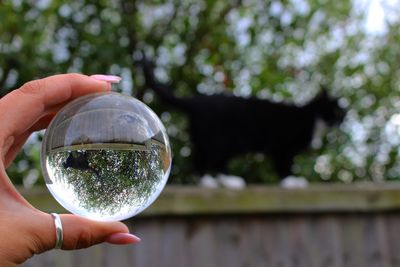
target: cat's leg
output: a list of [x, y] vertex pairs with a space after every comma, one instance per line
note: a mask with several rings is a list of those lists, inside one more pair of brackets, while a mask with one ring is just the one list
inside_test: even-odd
[[285, 188], [304, 188], [308, 186], [308, 181], [303, 177], [298, 177], [293, 175], [292, 172], [292, 167], [293, 163], [294, 155], [288, 154], [285, 155], [279, 154], [273, 157], [276, 169], [281, 180], [280, 185]]
[[194, 168], [197, 173], [199, 177], [198, 185], [202, 187], [209, 188], [217, 188], [220, 186], [219, 185], [215, 177], [210, 174], [209, 171], [211, 170], [210, 165], [210, 159], [205, 151], [198, 149], [194, 149], [193, 152], [193, 160]]
[[235, 189], [241, 189], [245, 188], [246, 184], [245, 180], [241, 177], [239, 176], [229, 175], [221, 173], [220, 172], [217, 176], [218, 183], [222, 186], [226, 188]]
[[245, 188], [246, 184], [243, 178], [238, 176], [226, 174], [227, 170], [228, 156], [221, 152], [219, 152], [213, 156], [209, 155], [208, 160], [209, 160], [208, 169], [213, 171], [213, 173], [217, 173], [216, 178], [209, 176], [211, 175], [206, 175], [202, 177], [202, 183], [210, 186], [207, 187], [216, 187], [214, 183], [215, 183], [219, 186], [227, 188], [236, 189], [240, 189]]
[[293, 160], [294, 156], [290, 154], [274, 153], [276, 154], [271, 155], [273, 160], [274, 166], [278, 174], [280, 179], [283, 179], [288, 176], [292, 175], [292, 170]]
[[199, 185], [206, 188], [217, 188], [219, 187], [219, 183], [218, 183], [217, 179], [209, 174], [205, 174], [201, 176], [199, 181], [198, 184]]
[[288, 176], [281, 180], [280, 185], [285, 188], [304, 188], [308, 187], [308, 183], [309, 184], [306, 178], [300, 176], [296, 176], [290, 175], [292, 176]]
[[[221, 186], [223, 187], [235, 189], [240, 189], [245, 187], [245, 183], [244, 179], [238, 176], [229, 175], [223, 174], [228, 172], [226, 166], [228, 161], [226, 156], [221, 152], [217, 151], [215, 155], [209, 155], [196, 165], [200, 167], [204, 174], [200, 179], [199, 184], [201, 186], [209, 188], [216, 188]], [[218, 173], [216, 178], [209, 174], [210, 170], [213, 173]]]
[[222, 155], [222, 153], [221, 152], [219, 159], [214, 162], [213, 168], [218, 172], [217, 176], [217, 180], [219, 184], [223, 187], [233, 189], [243, 189], [246, 185], [245, 180], [241, 177], [233, 175], [228, 175], [228, 170], [227, 165], [229, 160], [229, 156], [227, 155]]
[[[223, 174], [227, 172], [227, 163], [229, 159], [229, 155], [225, 153], [224, 149], [218, 149], [215, 145], [213, 153], [206, 152], [208, 151], [197, 150], [194, 156], [194, 160], [195, 168], [198, 172], [203, 174], [199, 181], [199, 185], [204, 187], [211, 188], [215, 188], [220, 186], [228, 188], [237, 189], [244, 188], [246, 184], [243, 178], [238, 176]], [[216, 178], [209, 174], [209, 172], [218, 173]]]

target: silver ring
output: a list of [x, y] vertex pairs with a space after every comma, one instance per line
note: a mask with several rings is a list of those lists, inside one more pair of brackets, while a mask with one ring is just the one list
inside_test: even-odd
[[52, 218], [53, 217], [55, 225], [56, 233], [56, 240], [55, 249], [61, 249], [63, 241], [63, 232], [62, 223], [59, 215], [55, 213], [51, 213]]

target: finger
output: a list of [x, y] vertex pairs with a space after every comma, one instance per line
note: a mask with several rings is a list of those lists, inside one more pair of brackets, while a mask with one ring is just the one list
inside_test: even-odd
[[8, 168], [19, 152], [22, 148], [28, 138], [29, 138], [30, 134], [31, 133], [26, 132], [18, 137], [19, 138], [15, 139], [12, 145], [7, 151], [6, 155], [4, 157], [4, 165], [6, 169]]
[[29, 130], [15, 138], [15, 139], [11, 147], [8, 149], [4, 158], [4, 162], [5, 168], [8, 168], [9, 166], [15, 158], [16, 156], [22, 148], [28, 138], [29, 138], [32, 133], [46, 128], [54, 116], [55, 114], [51, 113], [43, 117], [32, 126]]
[[[73, 215], [67, 214], [61, 216], [64, 232], [64, 239], [62, 248], [67, 250], [85, 248], [105, 241], [108, 237], [118, 233], [121, 234], [128, 234], [129, 230], [126, 225], [120, 222], [100, 222]], [[135, 243], [139, 241], [137, 240]]]
[[[27, 138], [26, 132], [38, 122], [43, 117], [52, 112], [54, 108], [82, 95], [95, 92], [110, 90], [111, 86], [109, 82], [97, 80], [81, 74], [61, 74], [42, 79], [29, 82], [3, 97], [0, 101], [0, 156], [2, 160], [0, 163], [0, 171], [4, 172], [4, 168], [10, 164], [10, 159], [14, 158], [21, 147], [21, 141], [15, 145], [15, 140]], [[12, 195], [17, 199], [21, 198], [6, 175], [0, 175], [0, 189], [7, 192]], [[10, 154], [7, 152], [12, 149]], [[8, 159], [6, 163], [6, 156]]]
[[19, 205], [21, 204], [26, 207], [30, 209], [34, 209], [29, 203], [28, 201], [23, 198], [23, 197], [16, 189], [6, 173], [4, 164], [1, 160], [0, 163], [0, 197], [4, 198], [0, 200], [1, 204], [5, 204], [5, 199], [11, 201], [10, 203], [6, 203], [8, 207], [12, 207], [15, 204]]
[[[63, 107], [65, 103], [61, 103], [52, 106], [51, 108], [46, 108], [45, 113], [47, 115], [43, 115], [30, 129], [23, 133], [19, 136], [14, 136], [14, 143], [11, 148], [11, 151], [7, 151], [7, 155], [5, 155], [5, 167], [7, 168], [11, 162], [15, 157], [20, 150], [22, 146], [30, 135], [32, 133], [36, 131], [41, 130], [47, 127], [50, 122], [57, 112]], [[117, 83], [122, 79], [118, 76], [106, 75], [92, 75], [89, 77], [97, 81], [106, 82], [106, 90], [110, 90], [110, 83]], [[92, 87], [89, 88], [89, 93], [92, 92]], [[76, 75], [75, 73], [71, 75]], [[79, 76], [84, 76], [83, 74]], [[71, 96], [74, 98], [74, 95]]]
[[51, 111], [53, 107], [67, 102], [77, 97], [90, 93], [110, 90], [110, 84], [104, 81], [100, 81], [81, 74], [61, 74], [42, 79], [29, 82], [24, 85], [20, 88], [3, 97], [0, 102], [0, 112], [1, 130], [0, 141], [5, 139], [9, 136], [17, 136], [23, 133], [33, 126], [41, 117], [47, 115], [46, 112]]
[[[62, 214], [61, 218], [63, 230], [63, 240], [62, 249], [68, 250], [84, 248], [107, 241], [114, 244], [130, 244], [139, 242], [141, 240], [133, 235], [129, 235], [129, 230], [126, 225], [120, 222], [100, 222], [88, 219], [78, 216], [70, 214]], [[39, 244], [42, 244], [37, 252], [40, 253], [46, 250], [49, 250], [55, 247], [56, 240], [55, 227], [53, 217], [46, 213], [43, 217], [43, 221], [40, 225], [40, 231]]]

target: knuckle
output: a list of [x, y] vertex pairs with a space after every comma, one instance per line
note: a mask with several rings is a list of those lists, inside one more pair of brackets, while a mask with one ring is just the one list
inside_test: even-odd
[[63, 74], [62, 77], [63, 80], [65, 85], [69, 86], [69, 87], [72, 92], [73, 87], [80, 86], [82, 86], [82, 83], [85, 82], [88, 77], [88, 76], [82, 74], [76, 73], [69, 73], [67, 74]]
[[20, 92], [24, 94], [34, 95], [38, 95], [41, 94], [45, 86], [45, 84], [44, 80], [34, 80], [26, 83], [19, 89], [19, 93]]
[[68, 79], [74, 80], [81, 79], [86, 77], [87, 76], [82, 74], [76, 73], [69, 73], [65, 75], [69, 78]]
[[89, 229], [83, 229], [79, 234], [76, 240], [75, 248], [78, 249], [90, 247], [92, 244], [92, 236]]
[[44, 240], [41, 239], [43, 238], [37, 235], [33, 235], [35, 236], [30, 240], [29, 241], [30, 251], [32, 252], [32, 256], [34, 254], [39, 254], [52, 248], [50, 246], [46, 246]]

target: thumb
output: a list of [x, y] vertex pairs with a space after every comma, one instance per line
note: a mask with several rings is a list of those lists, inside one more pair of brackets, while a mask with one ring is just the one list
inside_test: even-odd
[[[106, 242], [114, 244], [131, 244], [139, 242], [139, 238], [133, 235], [129, 234], [129, 230], [127, 226], [120, 222], [102, 222], [91, 220], [78, 216], [70, 214], [64, 214], [60, 216], [63, 229], [63, 238], [62, 249], [67, 250], [86, 248], [99, 243]], [[54, 248], [56, 243], [56, 231], [53, 217], [49, 214], [45, 214], [47, 218], [46, 220], [48, 225], [47, 230], [41, 237], [41, 242], [43, 245], [42, 250], [49, 250]]]
[[133, 235], [129, 234], [129, 230], [127, 226], [120, 222], [102, 222], [91, 220], [79, 216], [68, 214], [61, 215], [61, 219], [63, 226], [64, 238], [62, 248], [67, 250], [85, 248], [107, 241], [114, 244], [130, 244], [140, 242], [139, 238]]

